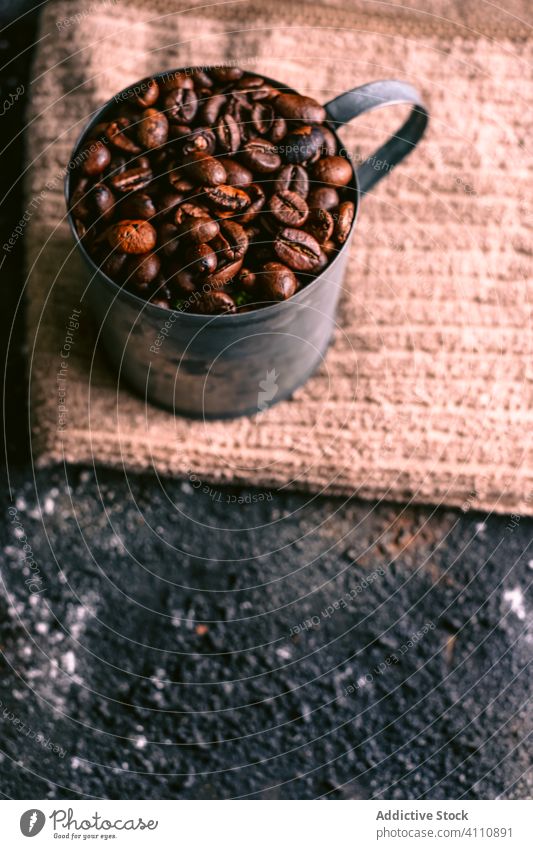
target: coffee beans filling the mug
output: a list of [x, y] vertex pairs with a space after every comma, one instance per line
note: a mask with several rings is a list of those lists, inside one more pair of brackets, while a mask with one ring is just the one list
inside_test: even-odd
[[95, 263], [118, 284], [159, 307], [203, 314], [243, 312], [289, 298], [322, 272], [343, 245], [351, 229], [355, 212], [352, 166], [346, 157], [338, 155], [336, 138], [327, 125], [325, 109], [312, 98], [281, 90], [263, 79], [233, 67], [176, 71], [142, 82], [116, 98], [116, 107], [106, 121], [97, 124], [86, 136], [75, 158], [77, 169], [69, 204], [78, 234]]

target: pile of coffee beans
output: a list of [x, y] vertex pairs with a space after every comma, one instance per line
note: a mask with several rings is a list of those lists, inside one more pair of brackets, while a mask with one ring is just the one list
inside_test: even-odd
[[106, 121], [93, 127], [77, 151], [70, 207], [79, 237], [96, 263], [113, 281], [160, 307], [204, 314], [242, 312], [291, 297], [324, 269], [347, 240], [355, 213], [352, 165], [347, 158], [338, 154], [335, 136], [327, 126], [325, 109], [312, 98], [277, 88], [263, 79], [232, 66], [171, 72], [142, 82], [116, 97]]

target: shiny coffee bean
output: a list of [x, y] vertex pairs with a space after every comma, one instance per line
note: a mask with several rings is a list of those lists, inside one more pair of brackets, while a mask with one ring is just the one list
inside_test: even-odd
[[313, 173], [314, 179], [321, 183], [327, 184], [336, 187], [341, 187], [345, 186], [351, 181], [353, 174], [352, 166], [346, 158], [339, 156], [329, 156], [321, 159], [313, 165]]
[[178, 250], [180, 241], [179, 235], [179, 231], [175, 224], [169, 221], [165, 221], [157, 227], [157, 238], [158, 248], [164, 257], [171, 256]]
[[315, 238], [320, 245], [322, 245], [330, 240], [333, 233], [335, 223], [332, 214], [328, 211], [322, 208], [315, 208], [311, 210], [305, 225], [305, 229]]
[[98, 176], [105, 170], [111, 161], [111, 154], [107, 146], [101, 141], [94, 141], [87, 147], [86, 151], [82, 151], [81, 155], [83, 158], [81, 169], [84, 174], [91, 177]]
[[106, 129], [106, 136], [113, 145], [121, 151], [131, 154], [136, 154], [141, 152], [141, 147], [126, 133], [131, 123], [125, 118], [117, 118], [116, 120], [109, 123]]
[[301, 227], [305, 222], [309, 213], [308, 207], [304, 199], [298, 193], [289, 191], [281, 191], [272, 195], [268, 203], [268, 207], [273, 217], [282, 224], [294, 227]]
[[194, 89], [194, 82], [190, 75], [182, 71], [177, 71], [163, 74], [158, 80], [158, 82], [162, 95], [166, 94], [180, 88], [190, 89]]
[[104, 221], [108, 221], [113, 216], [115, 208], [115, 198], [108, 186], [103, 183], [96, 183], [89, 192], [88, 199], [90, 205], [94, 211], [95, 217], [100, 218]]
[[312, 123], [323, 123], [326, 119], [326, 111], [317, 101], [312, 98], [296, 94], [282, 93], [274, 100], [274, 106], [279, 115], [287, 119], [302, 121]]
[[210, 70], [210, 74], [213, 78], [215, 80], [220, 83], [226, 83], [238, 80], [243, 77], [243, 72], [240, 68], [232, 66], [228, 66], [226, 67], [215, 67]]
[[336, 155], [337, 151], [337, 142], [335, 136], [331, 130], [328, 127], [323, 126], [319, 127], [323, 137], [323, 142], [321, 146], [321, 156], [332, 156]]
[[344, 244], [351, 230], [355, 215], [355, 206], [353, 202], [349, 201], [345, 201], [338, 206], [337, 215], [334, 234], [336, 239], [339, 244]]
[[274, 248], [276, 253], [280, 260], [292, 269], [296, 271], [314, 271], [320, 262], [321, 252], [320, 246], [314, 237], [304, 231], [288, 227], [282, 230], [277, 236], [274, 242]]
[[214, 157], [200, 153], [190, 153], [184, 160], [186, 175], [191, 177], [193, 180], [201, 185], [214, 187], [225, 183], [226, 177], [226, 173], [223, 164]]
[[192, 131], [188, 126], [187, 131], [184, 135], [181, 150], [184, 156], [194, 153], [198, 153], [210, 155], [214, 154], [216, 147], [216, 138], [213, 130], [207, 127], [200, 127]]
[[157, 211], [163, 215], [171, 212], [185, 199], [185, 193], [180, 191], [174, 191], [170, 189], [167, 191], [163, 191], [156, 196]]
[[167, 116], [169, 121], [180, 123], [189, 124], [195, 116], [198, 106], [198, 100], [193, 88], [189, 88], [181, 87], [179, 88], [174, 88], [165, 95], [163, 103], [164, 111]]
[[144, 168], [137, 167], [128, 169], [110, 178], [110, 182], [113, 189], [120, 193], [125, 193], [142, 190], [149, 185], [152, 179], [152, 173]]
[[259, 286], [264, 297], [268, 300], [282, 301], [291, 297], [296, 291], [298, 287], [297, 279], [293, 271], [286, 266], [278, 262], [270, 262], [265, 264], [257, 277]]
[[207, 99], [205, 102], [200, 105], [198, 116], [202, 124], [213, 126], [215, 125], [221, 112], [227, 106], [227, 97], [223, 94], [215, 94]]
[[154, 253], [150, 253], [142, 255], [128, 257], [125, 274], [129, 283], [139, 288], [144, 288], [153, 282], [159, 273], [161, 266], [161, 261], [158, 255]]
[[126, 263], [128, 258], [126, 254], [117, 251], [113, 251], [107, 255], [101, 266], [104, 273], [113, 280], [120, 282], [123, 280], [126, 268]]
[[140, 91], [136, 92], [134, 99], [136, 103], [139, 107], [146, 108], [153, 106], [158, 99], [160, 91], [158, 84], [154, 79], [143, 81], [140, 87]]
[[246, 188], [246, 193], [249, 199], [249, 203], [244, 212], [238, 215], [241, 224], [246, 224], [252, 221], [264, 207], [266, 201], [266, 197], [262, 188], [259, 184], [253, 183]]
[[206, 243], [200, 243], [189, 248], [186, 254], [186, 262], [193, 275], [198, 275], [202, 276], [214, 272], [217, 267], [217, 256], [213, 249]]
[[322, 130], [315, 126], [309, 125], [305, 125], [296, 129], [284, 138], [280, 150], [285, 161], [292, 164], [301, 164], [311, 159], [319, 150], [323, 142]]
[[303, 198], [307, 197], [309, 190], [309, 177], [306, 169], [300, 165], [285, 165], [279, 171], [274, 183], [273, 188], [275, 192], [286, 191], [298, 192]]
[[227, 153], [234, 153], [239, 149], [241, 136], [238, 123], [230, 113], [225, 113], [219, 120], [216, 127], [216, 134], [221, 150]]
[[254, 128], [259, 135], [266, 135], [272, 130], [275, 118], [275, 113], [272, 104], [268, 102], [257, 102], [251, 112], [251, 121]]
[[225, 158], [224, 161], [224, 166], [226, 173], [226, 183], [229, 185], [244, 188], [248, 187], [253, 182], [253, 175], [250, 170], [240, 163], [233, 159]]
[[225, 220], [220, 222], [220, 232], [218, 237], [219, 241], [213, 240], [212, 244], [217, 246], [217, 255], [220, 253], [224, 259], [229, 261], [242, 260], [244, 257], [248, 248], [248, 237], [244, 229], [239, 223], [229, 220]]
[[190, 269], [184, 268], [182, 260], [177, 260], [172, 259], [167, 267], [167, 272], [168, 276], [167, 281], [169, 287], [173, 295], [180, 298], [185, 298], [189, 296], [197, 290], [197, 281]]
[[322, 208], [330, 211], [336, 208], [339, 203], [339, 196], [337, 192], [333, 187], [325, 186], [316, 186], [311, 189], [307, 198], [308, 207], [313, 208]]
[[239, 286], [248, 294], [254, 294], [256, 289], [257, 277], [255, 273], [248, 268], [241, 268], [237, 278]]
[[201, 207], [195, 206], [192, 204], [182, 204], [177, 210], [175, 216], [175, 222], [178, 229], [178, 234], [186, 240], [199, 244], [208, 242], [215, 238], [219, 232], [219, 224], [209, 216], [207, 212]]
[[151, 224], [143, 220], [123, 220], [114, 225], [110, 226], [107, 232], [107, 238], [111, 247], [128, 254], [143, 254], [153, 250], [156, 246], [157, 236], [155, 229]]
[[120, 211], [124, 218], [149, 220], [155, 216], [157, 212], [156, 206], [151, 196], [144, 192], [135, 192], [128, 196], [121, 204]]
[[272, 125], [269, 135], [270, 141], [276, 144], [282, 141], [282, 139], [286, 136], [287, 132], [287, 123], [285, 119], [280, 116], [275, 116]]
[[253, 171], [259, 173], [271, 173], [277, 170], [281, 165], [281, 159], [277, 152], [276, 146], [265, 140], [257, 139], [247, 142], [242, 151], [241, 157], [244, 163]]
[[226, 184], [217, 186], [213, 188], [207, 188], [205, 191], [206, 196], [217, 210], [221, 213], [227, 212], [236, 213], [243, 211], [249, 206], [250, 202], [249, 196], [244, 190]]
[[225, 292], [219, 291], [212, 291], [201, 296], [196, 303], [196, 307], [195, 311], [201, 314], [210, 315], [232, 313], [236, 313], [236, 306], [235, 302], [231, 296]]
[[230, 283], [239, 273], [243, 264], [243, 259], [238, 259], [233, 261], [225, 261], [218, 264], [216, 272], [207, 277], [205, 283], [214, 289], [221, 288]]
[[155, 149], [165, 144], [168, 137], [168, 129], [169, 125], [166, 115], [154, 108], [148, 108], [143, 113], [137, 129], [137, 136], [142, 146], [148, 149]]

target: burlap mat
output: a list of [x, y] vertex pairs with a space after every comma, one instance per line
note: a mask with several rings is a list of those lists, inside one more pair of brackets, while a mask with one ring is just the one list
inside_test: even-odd
[[[27, 213], [24, 225], [29, 275], [27, 290], [33, 448], [39, 465], [59, 461], [93, 462], [186, 477], [192, 472], [203, 482], [238, 481], [269, 488], [285, 486], [363, 496], [533, 513], [533, 478], [530, 447], [532, 380], [528, 225], [531, 221], [530, 163], [526, 156], [526, 116], [531, 103], [530, 60], [524, 2], [503, 13], [484, 3], [432, 2], [425, 11], [379, 3], [332, 0], [328, 3], [228, 2], [224, 3], [50, 2], [44, 11], [32, 83], [28, 135]], [[337, 337], [321, 371], [293, 398], [252, 419], [207, 423], [188, 421], [151, 407], [116, 385], [115, 377], [94, 347], [94, 330], [82, 295], [80, 268], [64, 218], [62, 180], [73, 142], [91, 112], [120, 88], [146, 74], [174, 66], [216, 63], [227, 59], [282, 80], [324, 101], [348, 88], [378, 78], [405, 78], [422, 90], [432, 116], [430, 132], [418, 150], [363, 201], [341, 308]], [[399, 114], [381, 112], [361, 119], [345, 135], [355, 155], [368, 154], [399, 121]], [[57, 378], [66, 340], [70, 354], [64, 383]]]

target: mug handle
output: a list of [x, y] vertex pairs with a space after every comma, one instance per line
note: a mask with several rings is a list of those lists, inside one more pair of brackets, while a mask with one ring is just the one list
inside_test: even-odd
[[[361, 195], [366, 194], [394, 166], [413, 150], [423, 135], [429, 120], [429, 115], [416, 89], [407, 83], [395, 80], [380, 80], [357, 87], [336, 97], [324, 105], [329, 120], [334, 124], [336, 129], [362, 114], [386, 106], [405, 103], [414, 105], [408, 118], [395, 134], [370, 157], [361, 164], [357, 171]], [[382, 164], [378, 170], [375, 166], [376, 160], [380, 160]]]

